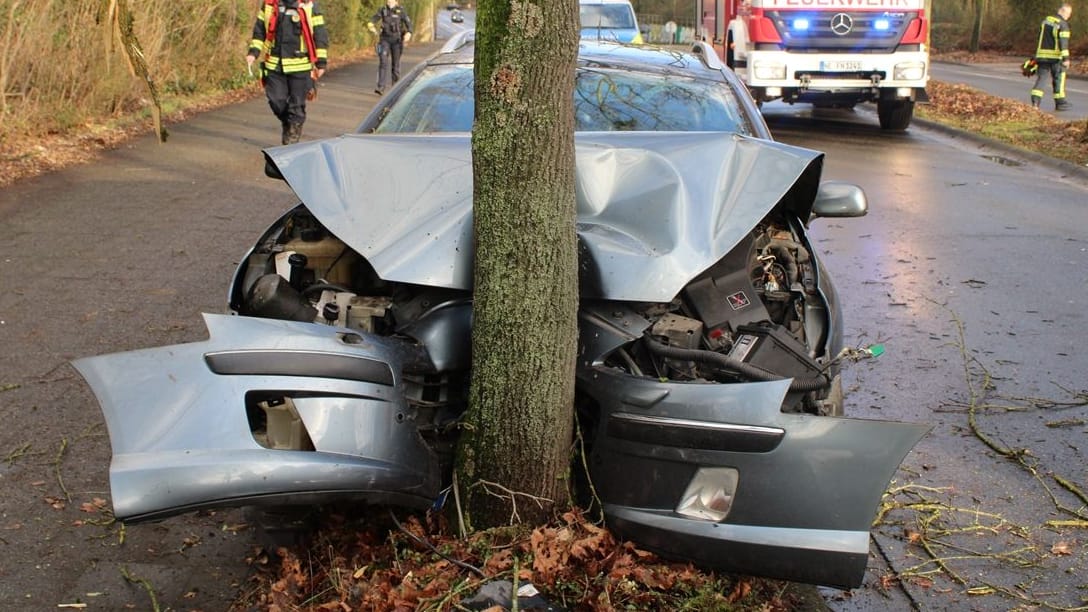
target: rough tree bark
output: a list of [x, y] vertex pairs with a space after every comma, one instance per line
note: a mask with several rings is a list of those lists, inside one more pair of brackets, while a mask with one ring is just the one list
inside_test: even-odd
[[457, 462], [457, 487], [463, 513], [472, 528], [485, 528], [514, 522], [543, 523], [554, 510], [570, 505], [568, 485], [577, 323], [577, 246], [575, 228], [573, 81], [578, 35], [576, 0], [484, 0], [478, 4], [475, 56], [476, 120], [472, 137], [476, 249], [473, 341], [473, 377]]

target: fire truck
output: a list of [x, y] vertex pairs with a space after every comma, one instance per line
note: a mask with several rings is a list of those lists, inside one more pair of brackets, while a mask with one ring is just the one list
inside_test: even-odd
[[888, 130], [904, 130], [909, 126], [916, 102], [928, 101], [925, 89], [928, 79], [928, 26], [924, 0], [696, 0], [698, 12], [703, 16], [703, 36], [713, 43], [722, 60], [740, 76], [759, 103], [779, 99], [789, 103], [810, 103], [817, 107], [853, 108], [858, 103], [875, 102], [881, 128]]

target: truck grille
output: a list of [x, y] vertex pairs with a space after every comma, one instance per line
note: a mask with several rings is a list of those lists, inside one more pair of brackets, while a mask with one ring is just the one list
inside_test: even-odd
[[[802, 53], [839, 52], [872, 53], [889, 53], [895, 50], [912, 20], [919, 16], [919, 12], [841, 11], [769, 11], [764, 14], [773, 22], [782, 40], [782, 48], [788, 51]], [[805, 29], [797, 26], [803, 19], [808, 23]]]

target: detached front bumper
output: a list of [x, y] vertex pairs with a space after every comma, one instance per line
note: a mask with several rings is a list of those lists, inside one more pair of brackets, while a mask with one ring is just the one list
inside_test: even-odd
[[591, 474], [610, 526], [622, 535], [657, 553], [731, 571], [847, 588], [861, 584], [868, 554], [869, 529], [883, 492], [902, 459], [929, 428], [923, 425], [825, 417], [780, 412], [790, 381], [735, 384], [664, 383], [651, 379], [631, 377], [606, 368], [583, 370], [579, 383], [601, 406], [601, 418], [592, 451]]
[[[262, 504], [318, 503], [348, 499], [421, 507], [430, 506], [441, 488], [440, 464], [419, 434], [403, 388], [402, 365], [417, 358], [403, 343], [332, 327], [307, 323], [205, 314], [210, 340], [76, 360], [74, 365], [93, 389], [105, 416], [113, 452], [110, 479], [115, 517], [129, 522], [156, 519], [205, 507]], [[289, 397], [313, 450], [268, 448], [257, 442], [247, 411], [253, 397]]]

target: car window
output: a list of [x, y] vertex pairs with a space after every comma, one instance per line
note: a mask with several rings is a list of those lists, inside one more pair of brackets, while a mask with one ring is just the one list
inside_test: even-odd
[[615, 4], [580, 4], [580, 23], [582, 28], [595, 28], [599, 27], [610, 28], [622, 28], [629, 29], [636, 28], [634, 13], [632, 7], [627, 4], [619, 3]]
[[[576, 131], [724, 131], [752, 135], [753, 131], [731, 89], [719, 82], [680, 76], [583, 67], [577, 72], [574, 96]], [[374, 131], [380, 133], [466, 132], [471, 130], [474, 114], [473, 73], [470, 65], [442, 65], [425, 68], [388, 109]]]

